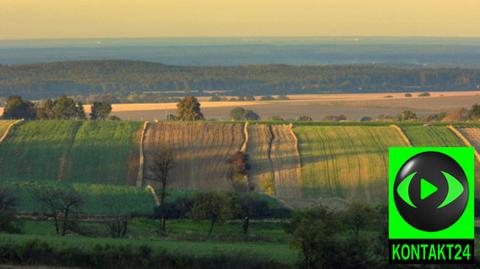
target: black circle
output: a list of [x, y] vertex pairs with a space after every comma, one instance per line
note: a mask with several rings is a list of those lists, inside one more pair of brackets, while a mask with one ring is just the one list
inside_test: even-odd
[[[437, 152], [424, 152], [414, 156], [405, 162], [397, 174], [394, 185], [394, 198], [395, 204], [400, 214], [406, 222], [418, 229], [426, 231], [437, 231], [442, 230], [451, 226], [460, 218], [464, 211], [468, 200], [468, 184], [466, 176], [461, 166], [453, 159], [449, 156], [445, 154]], [[449, 204], [441, 208], [438, 208], [446, 198], [448, 191], [448, 184], [442, 172], [442, 171], [454, 176], [463, 186], [464, 190], [462, 194]], [[408, 190], [409, 195], [412, 202], [416, 207], [412, 207], [400, 197], [397, 190], [400, 183], [404, 180], [411, 174], [416, 173], [409, 185]], [[420, 196], [420, 182], [422, 178], [427, 180], [439, 189], [427, 198], [422, 200]]]

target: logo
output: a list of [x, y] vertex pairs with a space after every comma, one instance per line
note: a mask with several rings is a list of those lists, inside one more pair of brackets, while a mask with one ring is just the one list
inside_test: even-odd
[[474, 224], [473, 205], [474, 159], [473, 148], [390, 148], [389, 153], [389, 231], [390, 263], [473, 263], [473, 249]]

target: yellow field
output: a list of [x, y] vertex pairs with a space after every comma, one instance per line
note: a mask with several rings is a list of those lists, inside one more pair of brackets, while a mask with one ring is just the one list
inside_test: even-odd
[[294, 129], [299, 138], [302, 163], [301, 176], [303, 196], [312, 199], [339, 198], [347, 200], [359, 200], [368, 202], [385, 203], [387, 190], [387, 150], [389, 146], [405, 146], [405, 142], [393, 127], [351, 126], [301, 126]]
[[5, 132], [8, 128], [14, 121], [6, 120], [0, 120], [0, 139], [2, 138]]

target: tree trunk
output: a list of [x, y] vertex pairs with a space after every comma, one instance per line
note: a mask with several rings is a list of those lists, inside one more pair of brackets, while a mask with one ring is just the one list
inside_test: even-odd
[[249, 218], [248, 216], [244, 218], [243, 227], [244, 234], [248, 234], [249, 230]]
[[166, 218], [164, 210], [164, 204], [166, 193], [166, 179], [162, 179], [162, 183], [160, 197], [160, 207], [162, 210], [162, 215], [160, 221], [160, 230], [163, 232], [167, 231], [166, 230]]
[[211, 236], [211, 235], [213, 231], [214, 226], [216, 221], [216, 219], [212, 219], [211, 222], [208, 235]]

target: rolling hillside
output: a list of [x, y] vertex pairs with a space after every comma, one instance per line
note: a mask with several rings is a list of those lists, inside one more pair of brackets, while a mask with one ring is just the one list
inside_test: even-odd
[[[21, 123], [15, 126], [6, 140], [0, 144], [0, 182], [65, 182], [86, 184], [100, 184], [120, 187], [153, 184], [151, 169], [154, 153], [165, 146], [172, 149], [174, 156], [174, 166], [170, 173], [170, 187], [176, 190], [204, 191], [209, 190], [232, 191], [233, 187], [229, 172], [230, 167], [227, 161], [235, 152], [242, 150], [248, 154], [250, 169], [248, 179], [255, 191], [267, 194], [293, 207], [301, 207], [320, 202], [335, 206], [353, 200], [359, 200], [371, 203], [384, 203], [386, 198], [387, 162], [387, 150], [389, 146], [407, 146], [406, 137], [413, 146], [464, 146], [463, 142], [446, 126], [402, 125], [401, 131], [386, 124], [300, 123], [295, 126], [262, 122], [248, 124], [224, 122], [157, 122], [148, 124], [143, 142], [144, 164], [140, 164], [140, 141], [142, 130], [142, 122], [114, 121], [33, 121]], [[458, 128], [474, 146], [479, 147], [479, 131], [475, 128]], [[110, 192], [107, 187], [91, 187], [102, 192]], [[143, 166], [143, 182], [136, 179]], [[0, 121], [3, 131], [9, 123]], [[123, 192], [120, 188], [111, 192]], [[400, 131], [404, 132], [406, 138], [401, 135]]]
[[387, 178], [387, 147], [392, 146], [405, 146], [404, 142], [394, 128], [383, 126], [378, 127], [364, 126], [299, 126], [294, 129], [298, 136], [300, 144], [300, 150], [302, 163], [301, 178], [303, 194], [306, 199], [320, 199], [337, 198], [351, 200], [358, 200], [377, 203], [386, 202]]

